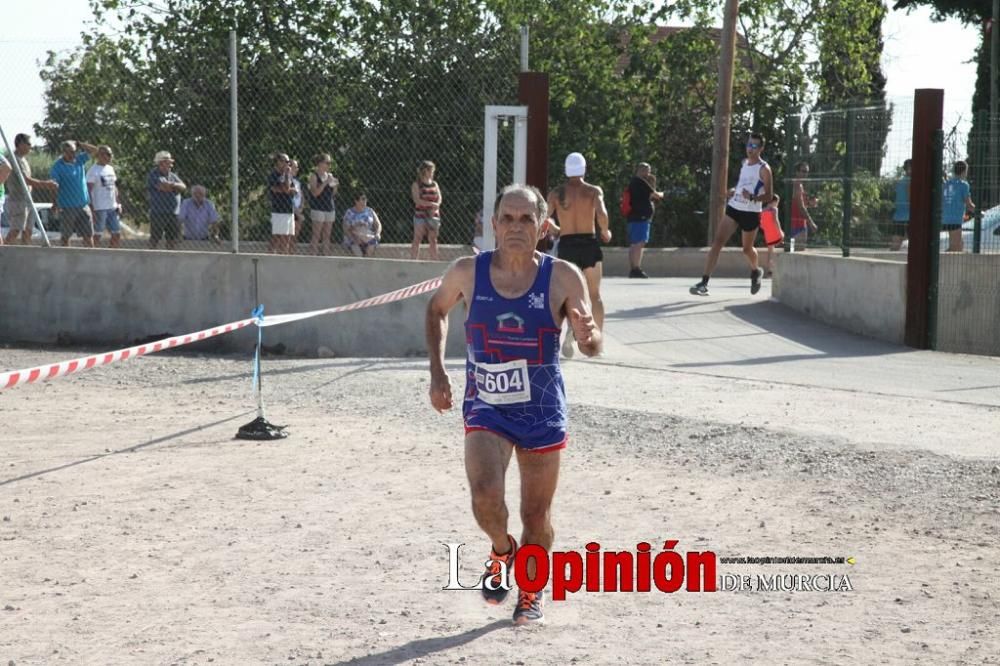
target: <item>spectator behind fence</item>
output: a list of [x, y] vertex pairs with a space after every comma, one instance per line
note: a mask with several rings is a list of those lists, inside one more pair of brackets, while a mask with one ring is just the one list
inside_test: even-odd
[[[0, 153], [0, 214], [1, 216], [5, 206], [6, 194], [5, 185], [12, 172], [12, 168], [10, 164], [6, 159], [2, 153]], [[3, 238], [0, 236], [0, 245], [3, 245]]]
[[314, 255], [329, 255], [331, 251], [331, 238], [335, 214], [334, 198], [337, 192], [339, 180], [329, 171], [332, 159], [328, 153], [314, 155], [313, 160], [315, 170], [310, 175], [307, 183], [311, 225], [311, 250]]
[[296, 246], [298, 235], [301, 230], [304, 219], [304, 206], [303, 185], [298, 176], [300, 169], [299, 161], [292, 159], [289, 162], [290, 171], [292, 178], [292, 184], [294, 191], [292, 199], [294, 220], [294, 227], [291, 242], [290, 253], [297, 253]]
[[356, 247], [362, 256], [369, 257], [374, 256], [374, 251], [381, 238], [382, 225], [377, 213], [367, 205], [367, 198], [363, 192], [356, 195], [354, 206], [346, 210], [343, 216], [344, 240], [345, 247], [353, 253]]
[[150, 247], [155, 249], [161, 237], [165, 237], [167, 250], [174, 249], [181, 235], [178, 215], [182, 193], [186, 190], [186, 186], [172, 169], [174, 161], [170, 152], [158, 151], [154, 158], [155, 167], [149, 174], [147, 180], [150, 208]]
[[90, 200], [86, 182], [86, 172], [84, 166], [97, 151], [96, 145], [68, 140], [60, 144], [62, 157], [54, 163], [50, 171], [50, 176], [58, 185], [58, 192], [56, 206], [59, 210], [60, 220], [61, 244], [67, 247], [74, 232], [81, 237], [84, 247], [93, 247], [94, 241], [93, 223], [89, 206]]
[[628, 224], [629, 244], [630, 278], [649, 278], [641, 267], [644, 249], [650, 238], [650, 232], [655, 208], [653, 202], [663, 200], [664, 193], [656, 190], [656, 178], [649, 163], [641, 162], [637, 166], [634, 174], [627, 185], [630, 202], [626, 215]]
[[207, 199], [207, 189], [202, 185], [198, 184], [191, 187], [191, 197], [183, 200], [180, 207], [178, 217], [183, 229], [183, 237], [188, 240], [211, 240], [216, 243], [220, 243], [218, 228], [219, 216], [213, 203]]
[[893, 233], [891, 241], [891, 250], [901, 250], [902, 241], [908, 236], [908, 225], [910, 214], [910, 191], [912, 167], [912, 159], [906, 159], [903, 164], [903, 175], [897, 182], [895, 186], [895, 203], [893, 213]]
[[411, 196], [415, 206], [413, 221], [413, 239], [411, 249], [411, 259], [417, 259], [419, 255], [420, 244], [426, 235], [428, 239], [430, 260], [438, 261], [438, 250], [437, 243], [441, 220], [440, 207], [442, 200], [440, 187], [434, 180], [436, 165], [430, 161], [422, 161], [418, 167], [417, 172], [417, 180], [411, 185]]
[[948, 252], [962, 252], [964, 248], [962, 234], [962, 225], [966, 217], [966, 213], [975, 209], [975, 205], [970, 198], [971, 189], [966, 177], [968, 166], [965, 161], [958, 161], [954, 163], [953, 176], [944, 183], [942, 199], [942, 230], [947, 231], [949, 235]]
[[87, 174], [87, 181], [94, 217], [94, 245], [99, 246], [105, 227], [110, 234], [109, 247], [114, 248], [120, 247], [121, 231], [120, 222], [121, 204], [115, 169], [111, 164], [113, 153], [108, 145], [100, 145], [97, 150], [96, 159], [97, 163], [90, 168]]
[[814, 222], [808, 209], [817, 206], [819, 202], [817, 198], [808, 195], [804, 186], [804, 180], [808, 178], [810, 171], [809, 165], [804, 162], [800, 162], [795, 165], [795, 177], [792, 182], [791, 223], [791, 247], [801, 251], [806, 249], [809, 234], [818, 231], [818, 227]]
[[[55, 191], [59, 188], [54, 180], [39, 180], [32, 178], [30, 164], [26, 158], [31, 150], [30, 136], [20, 132], [14, 138], [14, 155], [28, 189], [23, 189], [16, 173], [10, 173], [6, 183], [7, 195], [7, 211], [10, 228], [6, 239], [6, 243], [15, 243], [20, 234], [22, 244], [30, 246], [33, 223], [31, 216], [31, 192], [34, 187]], [[0, 165], [0, 182], [3, 178], [3, 167]], [[0, 209], [2, 209], [2, 201], [0, 201]]]
[[270, 197], [271, 209], [270, 217], [272, 238], [271, 251], [280, 254], [290, 254], [295, 228], [293, 200], [295, 193], [288, 154], [283, 153], [276, 153], [273, 157], [274, 167], [268, 176], [267, 184]]

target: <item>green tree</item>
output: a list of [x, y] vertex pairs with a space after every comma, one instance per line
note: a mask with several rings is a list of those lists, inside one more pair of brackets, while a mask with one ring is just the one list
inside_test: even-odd
[[[69, 135], [114, 145], [129, 200], [140, 215], [145, 209], [144, 179], [156, 150], [171, 150], [186, 181], [204, 183], [218, 202], [229, 200], [229, 104], [228, 31], [235, 25], [239, 30], [240, 176], [241, 224], [252, 230], [266, 223], [266, 192], [263, 185], [273, 151], [285, 151], [305, 161], [315, 152], [331, 152], [342, 184], [341, 208], [356, 190], [366, 190], [389, 229], [389, 240], [406, 240], [411, 209], [408, 192], [418, 160], [435, 160], [445, 196], [445, 241], [467, 243], [481, 198], [483, 105], [515, 103], [520, 24], [531, 26], [531, 69], [549, 73], [551, 176], [558, 181], [564, 154], [578, 150], [589, 157], [589, 179], [605, 187], [611, 210], [633, 164], [640, 159], [654, 163], [670, 195], [657, 240], [680, 244], [703, 244], [705, 195], [708, 190], [718, 44], [710, 23], [716, 7], [708, 0], [681, 0], [661, 7], [625, 0], [527, 2], [523, 0], [438, 0], [330, 3], [317, 0], [163, 0], [154, 6], [144, 0], [94, 0], [95, 22], [107, 30], [67, 59], [50, 58], [43, 74], [48, 84], [48, 114], [36, 131], [53, 145]], [[781, 155], [784, 110], [815, 95], [816, 46], [821, 25], [820, 0], [761, 0], [746, 4], [732, 139], [738, 148], [747, 129], [761, 129], [768, 137], [771, 160]], [[659, 40], [656, 26], [680, 19], [695, 26]], [[507, 169], [511, 152], [505, 146], [500, 160]], [[618, 239], [624, 222], [615, 215]]]

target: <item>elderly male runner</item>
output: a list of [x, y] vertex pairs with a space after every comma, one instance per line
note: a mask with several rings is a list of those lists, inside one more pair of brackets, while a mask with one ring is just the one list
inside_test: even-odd
[[[428, 305], [426, 326], [431, 372], [430, 401], [440, 412], [452, 408], [452, 388], [443, 363], [449, 312], [460, 300], [466, 305], [467, 362], [463, 412], [465, 427], [465, 465], [470, 484], [474, 517], [493, 543], [481, 585], [486, 603], [502, 604], [508, 593], [500, 584], [502, 565], [511, 566], [518, 543], [508, 532], [508, 512], [505, 500], [505, 475], [512, 453], [516, 451], [521, 480], [522, 544], [536, 544], [551, 552], [554, 536], [549, 513], [558, 478], [561, 451], [567, 444], [567, 414], [565, 390], [559, 363], [559, 337], [563, 320], [568, 317], [581, 352], [592, 357], [601, 350], [601, 333], [593, 319], [584, 279], [577, 267], [534, 250], [548, 207], [537, 188], [516, 185], [505, 188], [496, 203], [492, 221], [497, 249], [456, 260], [444, 275], [442, 284]], [[512, 620], [518, 625], [543, 622], [542, 595], [520, 591]], [[533, 576], [534, 560], [529, 560], [527, 573]]]
[[[565, 171], [567, 181], [548, 194], [547, 209], [558, 214], [560, 233], [558, 249], [558, 258], [571, 262], [581, 269], [585, 278], [597, 328], [603, 331], [604, 321], [604, 307], [600, 292], [603, 255], [598, 239], [595, 235], [595, 219], [601, 230], [600, 238], [605, 243], [609, 243], [611, 239], [608, 214], [601, 187], [583, 181], [586, 170], [586, 160], [581, 153], [570, 153], [565, 160]], [[568, 333], [562, 352], [569, 358], [573, 355], [572, 341]]]

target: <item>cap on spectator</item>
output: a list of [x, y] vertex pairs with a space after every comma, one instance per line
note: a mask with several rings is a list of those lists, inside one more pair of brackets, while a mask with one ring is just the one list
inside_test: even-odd
[[569, 154], [566, 158], [565, 163], [565, 173], [567, 177], [581, 177], [585, 175], [586, 167], [586, 161], [583, 155], [577, 152]]
[[66, 140], [60, 143], [60, 149], [64, 151], [69, 150], [76, 152], [77, 150], [77, 143], [72, 140]]
[[174, 161], [170, 152], [168, 151], [160, 151], [155, 154], [154, 160], [154, 164], [158, 165], [161, 161], [170, 161], [172, 164]]

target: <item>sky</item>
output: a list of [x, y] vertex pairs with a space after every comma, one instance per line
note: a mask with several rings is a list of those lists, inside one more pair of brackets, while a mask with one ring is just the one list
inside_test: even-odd
[[[975, 65], [972, 61], [978, 41], [977, 30], [954, 21], [931, 22], [929, 9], [921, 8], [908, 14], [891, 10], [883, 27], [885, 40], [883, 67], [887, 77], [887, 97], [894, 100], [911, 100], [915, 88], [941, 88], [945, 90], [945, 130], [958, 123], [960, 133], [966, 131], [971, 119], [969, 109], [975, 81]], [[44, 113], [44, 87], [38, 75], [38, 64], [49, 50], [70, 50], [80, 44], [80, 32], [91, 16], [88, 0], [32, 0], [28, 2], [5, 2], [0, 30], [0, 116], [0, 126], [12, 143], [15, 132], [31, 132], [33, 123], [42, 121]], [[889, 138], [890, 147], [906, 142], [899, 124]]]

